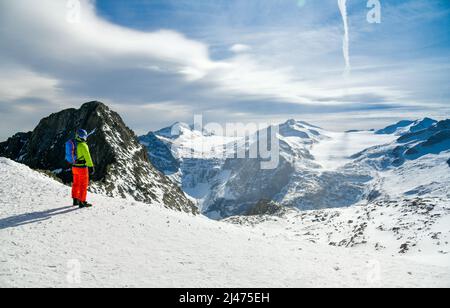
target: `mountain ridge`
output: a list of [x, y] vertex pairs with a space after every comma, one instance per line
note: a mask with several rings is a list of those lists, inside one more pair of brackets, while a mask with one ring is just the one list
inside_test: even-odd
[[406, 133], [413, 133], [431, 127], [439, 121], [426, 117], [425, 118], [416, 120], [403, 120], [392, 125], [386, 127], [375, 132], [377, 134], [393, 134], [402, 135]]
[[71, 173], [70, 168], [64, 160], [65, 142], [70, 139], [78, 128], [83, 128], [89, 131], [96, 130], [89, 140], [91, 154], [96, 165], [96, 172], [93, 176], [90, 191], [123, 198], [130, 198], [151, 204], [163, 204], [168, 207], [197, 214], [195, 206], [173, 182], [168, 179], [153, 166], [149, 160], [145, 149], [140, 145], [134, 132], [128, 128], [119, 115], [101, 102], [94, 101], [83, 104], [80, 109], [70, 108], [50, 115], [42, 119], [32, 133], [18, 134], [0, 144], [0, 155], [24, 164], [34, 169], [39, 169], [51, 171], [66, 184], [71, 183]]

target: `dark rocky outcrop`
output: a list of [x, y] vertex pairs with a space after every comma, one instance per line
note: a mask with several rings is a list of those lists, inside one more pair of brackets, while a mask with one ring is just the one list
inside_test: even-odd
[[71, 175], [70, 168], [64, 160], [65, 142], [70, 139], [78, 128], [83, 128], [89, 131], [96, 130], [89, 140], [92, 157], [96, 166], [96, 170], [91, 187], [91, 191], [114, 197], [132, 198], [139, 201], [151, 204], [160, 204], [170, 208], [188, 212], [197, 212], [196, 208], [180, 189], [155, 168], [148, 159], [146, 151], [139, 143], [133, 131], [126, 126], [119, 115], [100, 102], [85, 103], [80, 109], [68, 109], [51, 115], [41, 120], [33, 132], [16, 134], [5, 142], [0, 143], [0, 155], [27, 165], [31, 168], [50, 171], [65, 183], [71, 183]]
[[33, 132], [29, 132], [27, 133], [18, 133], [11, 137], [5, 142], [0, 143], [0, 156], [2, 156], [20, 161], [25, 157], [26, 153], [27, 146]]
[[248, 210], [245, 216], [249, 216], [270, 215], [275, 215], [282, 212], [285, 207], [282, 206], [273, 201], [269, 200], [262, 199], [256, 204]]

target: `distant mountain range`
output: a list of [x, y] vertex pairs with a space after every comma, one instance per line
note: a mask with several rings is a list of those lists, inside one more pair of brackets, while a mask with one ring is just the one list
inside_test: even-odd
[[[427, 167], [438, 167], [448, 173], [446, 162], [450, 155], [449, 120], [439, 122], [432, 119], [427, 118], [414, 121], [403, 121], [376, 131], [349, 131], [345, 133], [334, 133], [301, 121], [289, 120], [279, 125], [280, 163], [275, 170], [261, 170], [258, 159], [223, 158], [222, 151], [227, 148], [227, 144], [236, 140], [195, 131], [191, 125], [179, 123], [138, 138], [147, 148], [150, 160], [163, 172], [182, 187], [185, 192], [195, 199], [202, 213], [214, 219], [219, 219], [253, 212], [263, 201], [273, 201], [283, 206], [294, 207], [305, 210], [349, 206], [388, 197], [383, 182], [388, 175], [409, 171], [400, 167], [407, 161], [416, 161], [417, 165], [428, 164]], [[440, 180], [443, 186], [450, 184], [448, 176], [431, 180], [430, 185]], [[429, 154], [437, 156], [437, 160], [429, 160]], [[450, 192], [439, 190], [448, 198]], [[397, 187], [399, 193], [408, 193], [408, 191], [401, 191], [401, 187]], [[335, 157], [336, 153], [341, 156], [340, 161]], [[330, 163], [337, 168], [327, 168]], [[359, 151], [350, 152], [353, 147]], [[369, 142], [370, 146], [364, 147]]]
[[125, 124], [119, 115], [100, 102], [85, 103], [80, 109], [67, 109], [44, 118], [32, 132], [18, 133], [0, 144], [0, 156], [9, 158], [38, 170], [43, 170], [67, 184], [71, 181], [70, 169], [64, 161], [64, 144], [78, 127], [96, 131], [89, 141], [94, 160], [97, 165], [91, 191], [111, 196], [132, 199], [192, 213], [200, 212], [216, 220], [238, 215], [255, 214], [261, 211], [277, 208], [295, 208], [303, 210], [344, 207], [406, 196], [419, 196], [450, 197], [450, 120], [438, 121], [428, 118], [412, 121], [402, 121], [379, 130], [365, 131], [332, 132], [302, 121], [290, 120], [278, 125], [279, 163], [276, 168], [267, 170], [260, 168], [261, 158], [236, 158], [233, 153], [244, 146], [249, 148], [261, 131], [253, 133], [245, 138], [219, 136], [207, 131], [198, 131], [192, 125], [178, 123], [138, 138]]

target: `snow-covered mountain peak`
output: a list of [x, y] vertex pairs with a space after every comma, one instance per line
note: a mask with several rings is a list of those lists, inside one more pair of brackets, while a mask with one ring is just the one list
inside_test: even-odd
[[406, 132], [400, 131], [400, 134], [405, 133], [412, 133], [420, 131], [425, 130], [434, 126], [439, 122], [435, 120], [430, 118], [424, 117], [426, 118], [416, 120], [411, 124]]
[[298, 125], [303, 126], [307, 128], [312, 128], [321, 129], [320, 127], [313, 125], [305, 121], [298, 120], [294, 119], [289, 119], [283, 124], [292, 125]]
[[376, 131], [376, 134], [394, 134], [400, 136], [408, 133], [412, 133], [423, 130], [429, 128], [439, 122], [435, 120], [427, 117], [420, 119], [412, 121], [413, 120], [404, 120], [389, 126], [383, 129]]
[[212, 136], [215, 134], [205, 129], [199, 130], [194, 125], [190, 125], [186, 123], [182, 122], [176, 122], [170, 126], [154, 132], [154, 134], [160, 137], [171, 139], [176, 139], [182, 136], [184, 139], [191, 138], [196, 138], [204, 136]]
[[303, 129], [316, 129], [323, 130], [323, 129], [317, 126], [316, 126], [304, 121], [301, 121], [293, 119], [290, 119], [285, 122], [279, 125], [281, 126], [279, 127], [284, 126], [295, 127]]
[[298, 138], [310, 140], [314, 142], [323, 137], [327, 137], [324, 134], [324, 130], [316, 126], [314, 126], [303, 121], [299, 121], [292, 119], [279, 125], [279, 134], [283, 137], [298, 137]]
[[186, 134], [186, 133], [191, 134], [193, 131], [192, 127], [186, 123], [180, 122], [176, 122], [170, 126], [154, 132], [154, 134], [161, 137], [173, 139]]
[[400, 129], [404, 129], [409, 126], [413, 123], [413, 121], [407, 120], [403, 120], [391, 125], [390, 125], [382, 129], [376, 131], [376, 134], [392, 134], [397, 133]]

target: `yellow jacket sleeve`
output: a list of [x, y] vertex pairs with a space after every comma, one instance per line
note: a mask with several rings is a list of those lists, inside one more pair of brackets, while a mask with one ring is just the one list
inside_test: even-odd
[[79, 143], [77, 149], [77, 159], [80, 160], [84, 160], [86, 163], [86, 167], [94, 167], [94, 166], [90, 153], [89, 148], [87, 144], [83, 142], [84, 143]]

